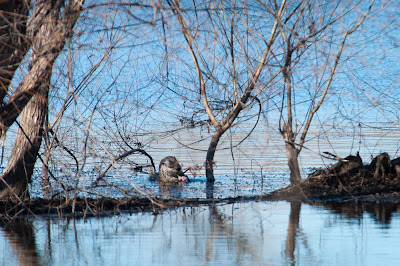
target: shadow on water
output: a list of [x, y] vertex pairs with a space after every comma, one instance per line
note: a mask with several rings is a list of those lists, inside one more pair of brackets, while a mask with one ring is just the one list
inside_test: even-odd
[[[329, 212], [329, 215], [338, 216], [339, 220], [349, 223], [355, 222], [361, 226], [363, 226], [363, 219], [372, 218], [374, 224], [381, 229], [388, 229], [390, 228], [393, 216], [397, 218], [396, 224], [399, 224], [400, 202], [372, 202], [368, 201], [364, 202], [356, 202], [352, 201], [348, 202], [334, 202], [304, 203], [297, 201], [290, 202], [290, 211], [287, 230], [285, 248], [285, 255], [290, 265], [298, 265], [299, 255], [296, 255], [296, 245], [302, 244], [304, 247], [305, 253], [310, 252], [311, 249], [309, 244], [312, 240], [308, 238], [301, 228], [300, 219], [300, 213], [302, 205], [306, 205], [316, 207], [321, 207]], [[392, 237], [398, 237], [399, 228], [396, 228], [397, 236]], [[311, 217], [301, 217], [304, 219], [311, 219]], [[393, 254], [389, 254], [388, 258], [392, 258]], [[336, 241], [341, 242], [342, 241], [339, 237]], [[400, 257], [396, 255], [396, 262]], [[336, 259], [333, 256], [331, 262]], [[382, 257], [382, 261], [384, 261], [386, 257]], [[373, 238], [369, 241], [376, 241]], [[340, 243], [336, 243], [336, 245], [340, 245]], [[323, 235], [320, 237], [327, 237]], [[329, 261], [329, 257], [326, 259]], [[362, 238], [363, 236], [358, 236]]]
[[[83, 257], [87, 264], [105, 264], [116, 263], [127, 264], [133, 260], [145, 264], [192, 264], [197, 261], [199, 265], [217, 264], [232, 264], [318, 265], [327, 263], [363, 265], [367, 259], [387, 261], [391, 263], [400, 259], [400, 254], [385, 247], [386, 243], [397, 245], [400, 237], [400, 221], [400, 203], [394, 202], [320, 202], [306, 203], [298, 201], [288, 202], [262, 201], [180, 208], [168, 210], [157, 213], [138, 213], [109, 217], [82, 219], [68, 219], [62, 220], [50, 218], [17, 220], [1, 224], [0, 247], [2, 258], [0, 264], [15, 265], [40, 265], [42, 261], [49, 265], [72, 264], [79, 263]], [[182, 187], [176, 187], [173, 193], [178, 193]], [[212, 186], [207, 196], [212, 197]]]

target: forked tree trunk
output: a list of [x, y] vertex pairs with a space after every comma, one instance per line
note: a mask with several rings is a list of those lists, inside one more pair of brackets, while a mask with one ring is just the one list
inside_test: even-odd
[[[175, 1], [169, 2], [175, 15], [177, 16], [180, 27], [181, 25], [182, 32], [186, 40], [192, 58], [195, 65], [197, 74], [199, 78], [200, 92], [205, 109], [210, 119], [216, 130], [213, 135], [207, 152], [205, 165], [206, 169], [206, 177], [208, 183], [216, 181], [215, 180], [213, 172], [214, 155], [220, 138], [225, 131], [230, 128], [247, 102], [256, 86], [256, 84], [264, 67], [272, 45], [275, 40], [279, 19], [281, 16], [286, 1], [283, 0], [278, 12], [275, 14], [277, 18], [272, 29], [267, 45], [257, 66], [255, 67], [248, 84], [247, 87], [240, 98], [235, 86], [234, 93], [236, 96], [236, 102], [225, 118], [220, 122], [218, 122], [209, 103], [207, 96], [206, 83], [203, 78], [203, 74], [201, 70], [197, 54], [198, 50], [194, 48], [195, 39], [187, 23], [183, 17], [180, 7], [180, 1]], [[233, 39], [230, 44], [232, 53], [232, 59], [234, 62], [233, 47]], [[233, 79], [236, 80], [235, 67], [233, 63]]]
[[[53, 64], [65, 45], [66, 38], [72, 35], [74, 26], [80, 14], [84, 0], [71, 0], [66, 3], [62, 0], [40, 0], [35, 3], [35, 9], [32, 13], [28, 22], [27, 31], [28, 38], [32, 44], [32, 57], [27, 75], [18, 87], [17, 91], [11, 95], [7, 103], [0, 107], [1, 136], [4, 136], [9, 127], [14, 123], [19, 115], [31, 98], [39, 89], [40, 85], [47, 74], [52, 71]], [[64, 12], [60, 12], [63, 7]]]

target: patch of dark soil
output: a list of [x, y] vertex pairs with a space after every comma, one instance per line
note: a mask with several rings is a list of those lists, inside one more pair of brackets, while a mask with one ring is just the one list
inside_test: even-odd
[[339, 159], [339, 162], [328, 168], [324, 168], [318, 169], [307, 178], [297, 185], [292, 185], [276, 191], [271, 196], [276, 199], [320, 199], [325, 200], [329, 199], [366, 198], [400, 198], [400, 158], [391, 160], [387, 153], [382, 153], [373, 159], [370, 164], [364, 165], [358, 153], [355, 157], [351, 155], [343, 159]]

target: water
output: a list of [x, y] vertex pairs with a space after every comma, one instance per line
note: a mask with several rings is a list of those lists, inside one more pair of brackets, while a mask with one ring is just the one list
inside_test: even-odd
[[[214, 158], [215, 162], [216, 193], [215, 197], [234, 197], [244, 195], [254, 196], [271, 192], [288, 184], [289, 180], [289, 174], [284, 143], [276, 125], [259, 124], [250, 136], [247, 135], [254, 124], [249, 122], [231, 132], [227, 132], [221, 139]], [[73, 161], [68, 154], [61, 149], [56, 149], [50, 171], [67, 187], [75, 189], [77, 180], [80, 191], [90, 191], [102, 196], [117, 197], [126, 195], [127, 190], [132, 197], [138, 195], [133, 188], [133, 184], [152, 196], [162, 196], [157, 184], [148, 182], [148, 175], [136, 172], [132, 169], [138, 164], [149, 165], [149, 159], [141, 154], [133, 154], [117, 162], [108, 170], [104, 179], [108, 183], [102, 187], [94, 189], [91, 186], [98, 176], [110, 163], [109, 154], [117, 156], [129, 150], [124, 143], [99, 135], [95, 143], [88, 145], [88, 152], [84, 156], [80, 147], [75, 154], [79, 162], [86, 161], [84, 170], [78, 175]], [[317, 167], [323, 167], [337, 162], [320, 156], [325, 152], [336, 154], [343, 158], [350, 154], [355, 155], [358, 151], [365, 163], [369, 163], [371, 159], [382, 152], [386, 152], [393, 158], [400, 157], [399, 151], [400, 127], [396, 124], [377, 123], [367, 126], [362, 124], [352, 127], [343, 123], [339, 126], [331, 124], [318, 124], [311, 127], [305, 147], [300, 154], [299, 160], [303, 177], [307, 176]], [[210, 138], [207, 130], [199, 128], [181, 130], [164, 139], [153, 140], [145, 150], [152, 156], [157, 167], [162, 158], [173, 154], [180, 161], [184, 169], [189, 169], [186, 173], [194, 182], [175, 193], [172, 197], [195, 198], [205, 198], [205, 180], [203, 164]], [[39, 170], [34, 177], [30, 189], [31, 197], [43, 197], [40, 161], [37, 163]], [[62, 190], [55, 179], [49, 178], [56, 193]], [[79, 196], [94, 196], [89, 193], [80, 193]], [[103, 150], [104, 146], [108, 148], [108, 154]], [[118, 188], [124, 189], [122, 194]]]
[[[396, 202], [377, 202], [313, 203], [256, 201], [231, 204], [219, 204], [211, 206], [177, 208], [162, 211], [156, 215], [150, 212], [136, 213], [124, 213], [110, 217], [79, 219], [48, 217], [34, 217], [1, 225], [0, 240], [0, 265], [200, 265], [396, 265], [400, 263], [400, 255], [397, 251], [400, 237], [400, 204]], [[216, 154], [216, 181], [212, 194], [206, 187], [203, 170], [186, 172], [194, 182], [182, 186], [163, 188], [140, 173], [135, 173], [131, 168], [132, 162], [140, 162], [141, 156], [130, 156], [110, 169], [105, 178], [109, 185], [94, 190], [101, 196], [118, 196], [121, 188], [137, 196], [133, 184], [152, 196], [167, 198], [219, 198], [263, 195], [288, 184], [288, 174], [281, 136], [276, 132], [264, 132], [265, 128], [260, 127], [238, 147], [231, 148], [242, 139], [246, 132], [223, 139]], [[317, 153], [328, 151], [344, 156], [359, 151], [365, 162], [382, 151], [386, 151], [393, 157], [398, 156], [398, 146], [399, 132], [396, 125], [389, 129], [383, 125], [372, 128], [331, 127], [329, 132], [323, 132], [325, 126], [310, 131], [311, 141], [307, 143], [309, 150], [303, 150], [300, 158], [304, 177], [314, 167], [322, 166], [333, 162], [321, 158]], [[182, 144], [192, 143], [197, 134], [189, 131], [184, 131], [175, 136], [179, 142], [172, 141], [154, 142], [149, 150], [157, 163], [162, 157], [174, 154], [186, 168], [201, 164], [206, 152], [185, 148]], [[79, 183], [83, 195], [93, 196], [85, 193], [84, 185], [90, 185], [97, 177], [97, 171], [83, 171]], [[53, 171], [59, 178], [74, 187], [76, 179], [75, 173], [65, 169]], [[109, 158], [105, 157], [88, 158], [87, 169], [101, 169], [107, 165]], [[41, 197], [40, 171], [38, 171], [30, 188], [34, 197]], [[191, 148], [206, 147], [207, 141], [191, 144]], [[122, 153], [113, 147], [113, 141], [106, 144], [115, 155]], [[56, 166], [60, 166], [67, 161], [59, 157]], [[102, 154], [98, 151], [92, 154]]]
[[[250, 202], [212, 206], [178, 208], [161, 212], [157, 216], [149, 212], [128, 214], [109, 217], [68, 220], [48, 217], [39, 217], [2, 226], [0, 237], [0, 265], [36, 264], [47, 265], [276, 265], [387, 265], [400, 263], [400, 254], [396, 250], [400, 241], [400, 221], [397, 203], [342, 204], [336, 207], [331, 204], [304, 204], [285, 202]], [[148, 182], [147, 176], [133, 171], [134, 163], [149, 164], [142, 155], [132, 155], [113, 166], [104, 178], [109, 184], [94, 190], [99, 196], [122, 196], [121, 191], [137, 197], [133, 184], [149, 195], [165, 198], [219, 198], [263, 195], [288, 184], [289, 175], [283, 141], [279, 132], [271, 130], [274, 126], [260, 125], [241, 145], [237, 146], [248, 134], [248, 130], [232, 132], [221, 139], [216, 154], [216, 182], [211, 195], [206, 188], [204, 169], [187, 171], [188, 177], [195, 181], [186, 185], [164, 189], [154, 182]], [[359, 151], [365, 163], [384, 150], [393, 158], [398, 156], [399, 125], [386, 125], [376, 123], [375, 127], [335, 125], [318, 125], [310, 129], [309, 140], [301, 154], [300, 161], [304, 177], [314, 168], [335, 162], [321, 158], [319, 154], [325, 151], [338, 154], [341, 158]], [[168, 139], [153, 141], [146, 148], [157, 164], [164, 156], [175, 155], [186, 168], [202, 165], [209, 138], [196, 142], [204, 133], [199, 128], [177, 132]], [[85, 186], [90, 186], [110, 160], [98, 144], [103, 143], [114, 157], [123, 153], [118, 142], [100, 136], [89, 146], [87, 158], [81, 158], [79, 152], [75, 153], [79, 161], [86, 159], [86, 168], [79, 177], [79, 196], [93, 196]], [[57, 178], [70, 187], [75, 188], [77, 177], [72, 160], [65, 152], [59, 150], [61, 156], [54, 154], [55, 162], [51, 169]], [[30, 188], [33, 197], [42, 197], [40, 169], [35, 175]], [[250, 129], [252, 125], [244, 125], [243, 129]], [[51, 180], [54, 187], [58, 182]]]
[[126, 214], [110, 217], [68, 220], [48, 217], [18, 221], [7, 225], [3, 225], [0, 234], [0, 264], [5, 265], [31, 264], [52, 265], [287, 265], [393, 265], [400, 263], [400, 255], [397, 248], [400, 240], [400, 204], [392, 202], [380, 203], [376, 202], [318, 203], [280, 202], [251, 202], [199, 207], [189, 207], [165, 210], [156, 215], [150, 212]]

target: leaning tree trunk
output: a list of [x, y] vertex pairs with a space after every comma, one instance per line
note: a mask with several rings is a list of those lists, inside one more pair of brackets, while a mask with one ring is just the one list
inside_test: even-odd
[[48, 109], [48, 100], [49, 84], [51, 76], [49, 72], [45, 77], [37, 93], [32, 98], [21, 113], [20, 124], [17, 134], [13, 150], [9, 159], [7, 167], [3, 173], [2, 178], [7, 184], [1, 183], [0, 188], [1, 189], [0, 198], [12, 197], [16, 196], [24, 198], [24, 197], [29, 196], [28, 191], [28, 184], [33, 173], [34, 166], [38, 155], [41, 144], [43, 132], [43, 125]]
[[206, 167], [206, 176], [207, 182], [214, 182], [215, 180], [213, 172], [214, 157], [219, 140], [223, 133], [224, 133], [221, 128], [218, 128], [214, 133], [211, 139], [208, 150], [207, 151], [205, 167]]
[[32, 46], [31, 59], [28, 73], [18, 88], [16, 93], [11, 96], [9, 101], [5, 105], [0, 108], [0, 117], [3, 136], [8, 128], [16, 119], [22, 110], [20, 125], [14, 147], [6, 169], [1, 177], [0, 186], [0, 197], [5, 198], [24, 197], [29, 195], [27, 188], [32, 174], [41, 143], [43, 131], [43, 125], [44, 119], [48, 110], [48, 94], [53, 64], [63, 48], [67, 37], [72, 34], [72, 29], [80, 14], [82, 8], [83, 0], [69, 0], [61, 17], [61, 9], [64, 5], [64, 1], [42, 0], [37, 2], [36, 6], [28, 23], [27, 34]]

